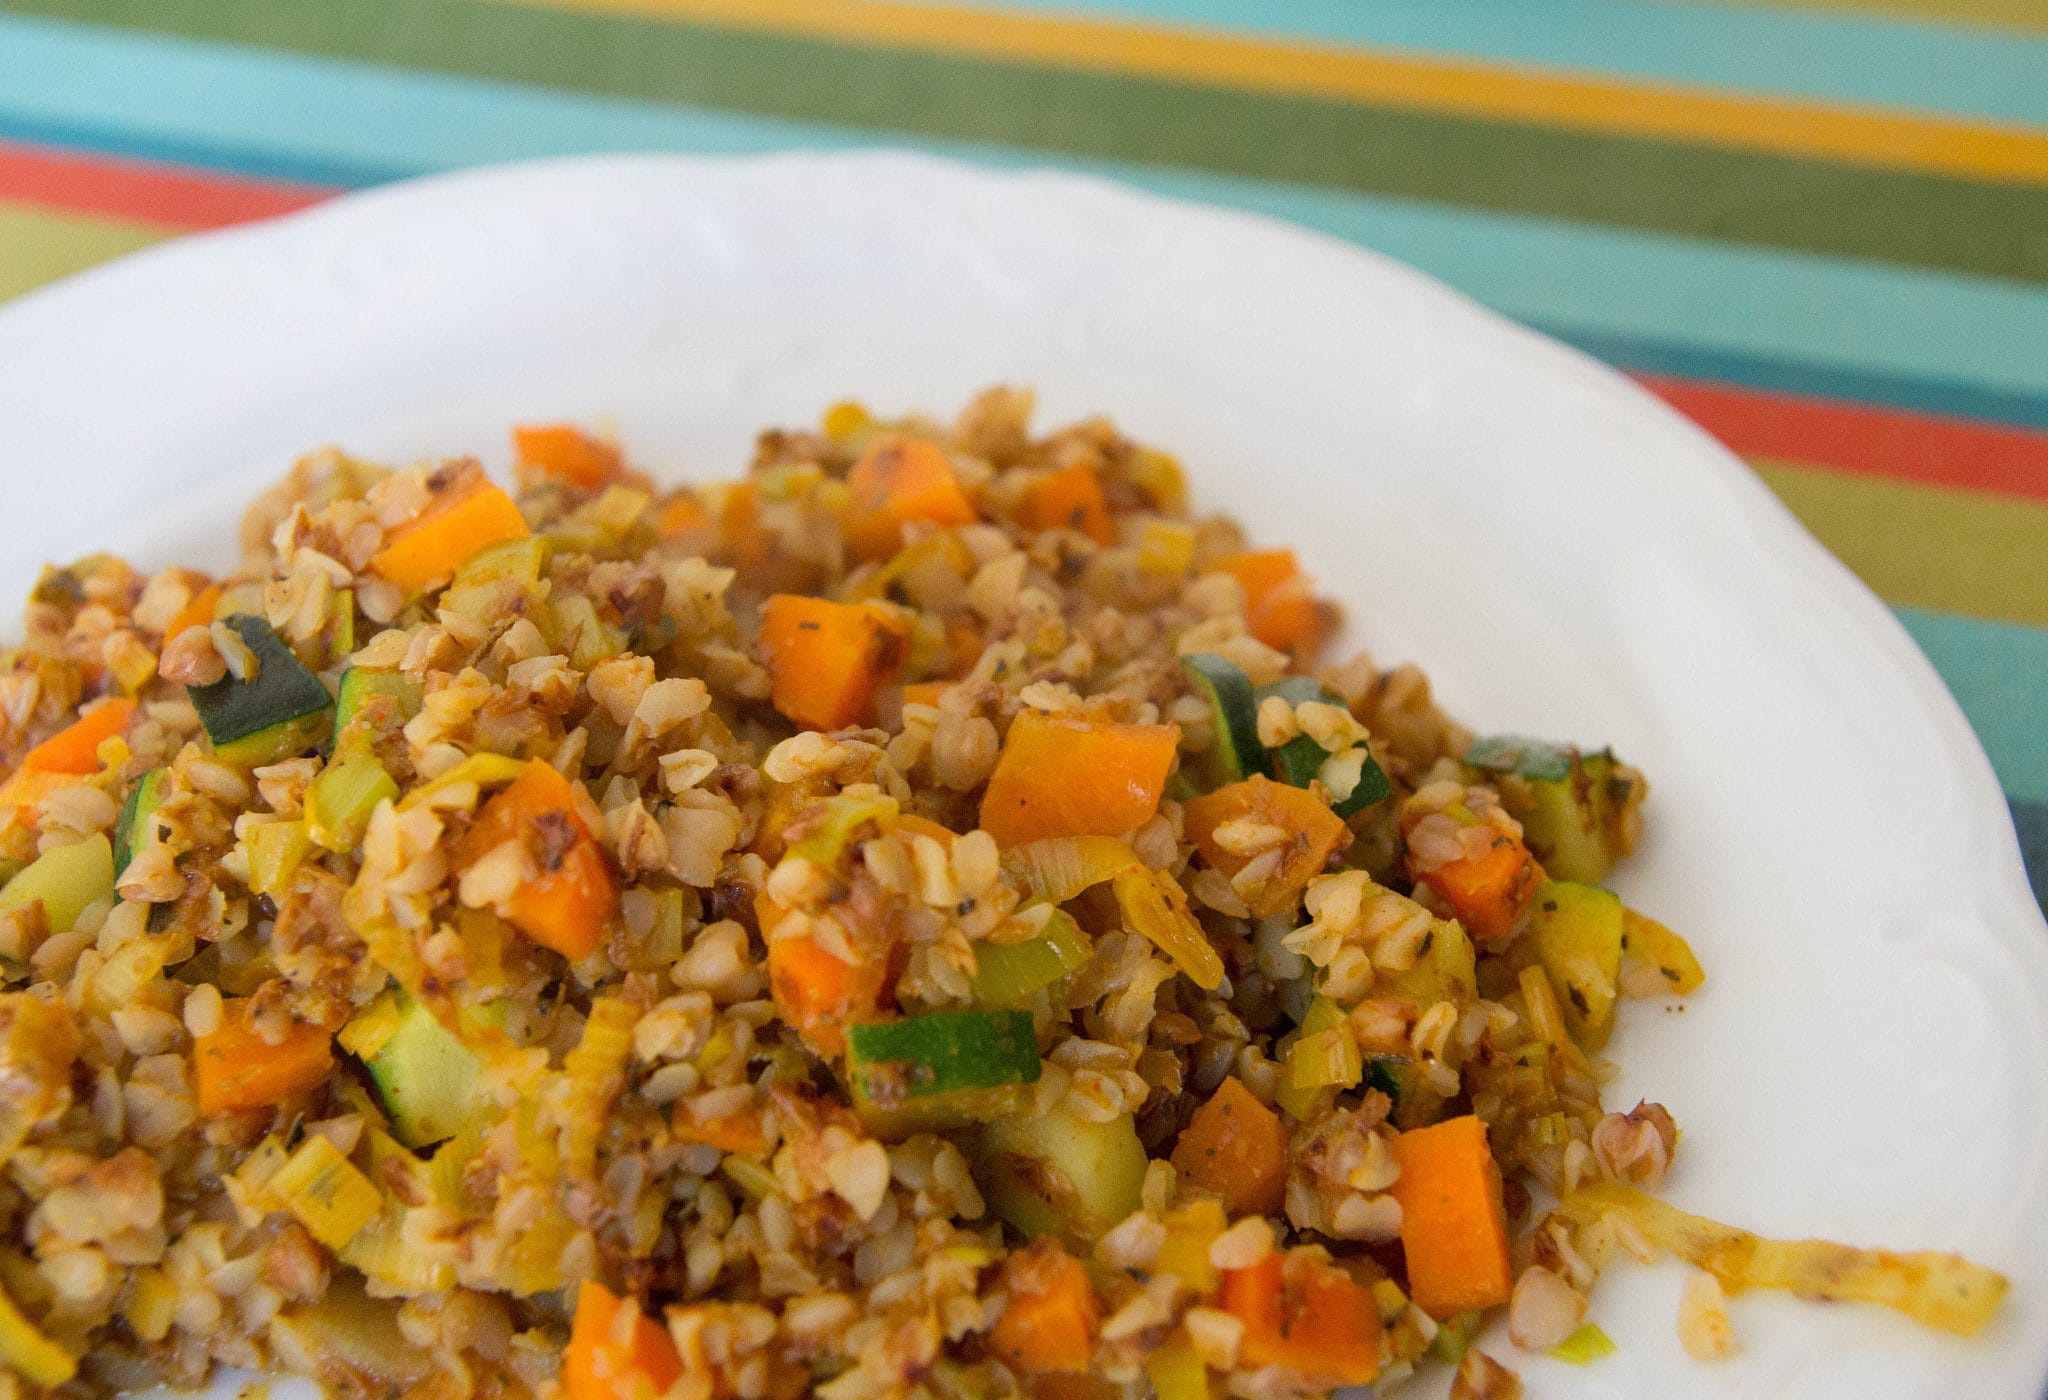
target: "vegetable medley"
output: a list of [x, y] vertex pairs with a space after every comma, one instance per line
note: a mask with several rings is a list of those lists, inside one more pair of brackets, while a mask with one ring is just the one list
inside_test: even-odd
[[1620, 1000], [1691, 995], [1704, 975], [1686, 940], [1606, 887], [1638, 839], [1648, 782], [1610, 751], [1469, 732], [1437, 709], [1419, 670], [1323, 654], [1337, 619], [1287, 548], [1251, 548], [1229, 520], [1191, 516], [1178, 463], [1095, 420], [1033, 438], [1028, 394], [992, 389], [950, 425], [835, 406], [817, 431], [767, 432], [741, 481], [663, 490], [610, 444], [559, 424], [516, 430], [516, 495], [464, 460], [391, 470], [322, 451], [250, 509], [241, 566], [223, 578], [97, 556], [44, 573], [0, 687], [0, 1396], [202, 1383], [217, 1364], [308, 1373], [342, 1394], [704, 1400], [1299, 1397], [1449, 1363], [1461, 1397], [1517, 1395], [1510, 1350], [1472, 1345], [1500, 1309], [1511, 1346], [1591, 1363], [1614, 1347], [1588, 1315], [1588, 1290], [1611, 1260], [1669, 1252], [1695, 1267], [1677, 1325], [1702, 1359], [1735, 1345], [1727, 1294], [1755, 1286], [1884, 1304], [1961, 1334], [1986, 1324], [2005, 1280], [1955, 1257], [1763, 1240], [1655, 1199], [1682, 1138], [1663, 1106], [1601, 1104]]

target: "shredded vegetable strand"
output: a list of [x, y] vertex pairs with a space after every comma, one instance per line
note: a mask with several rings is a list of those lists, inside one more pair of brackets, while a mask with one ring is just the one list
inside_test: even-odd
[[1027, 885], [1034, 897], [1057, 905], [1067, 902], [1094, 885], [1113, 879], [1122, 872], [1142, 865], [1129, 843], [1114, 837], [1060, 837], [1031, 842], [1011, 848], [1003, 857], [1004, 870]]
[[1811, 1297], [1875, 1303], [1896, 1309], [1928, 1326], [1970, 1337], [1983, 1330], [2010, 1286], [2004, 1276], [1952, 1254], [1861, 1249], [1823, 1241], [1777, 1241], [1684, 1212], [1622, 1183], [1599, 1181], [1582, 1186], [1560, 1204], [1563, 1214], [1577, 1224], [1590, 1225], [1609, 1215], [1628, 1221], [1653, 1243], [1714, 1275], [1731, 1291], [1749, 1287], [1780, 1288]]
[[624, 1085], [623, 1069], [632, 1048], [632, 1029], [639, 1012], [622, 998], [602, 997], [594, 1000], [579, 1043], [564, 1060], [558, 1088], [562, 1127], [561, 1152], [564, 1168], [572, 1177], [587, 1178], [594, 1168], [596, 1149], [612, 1103]]
[[1154, 942], [1198, 986], [1209, 991], [1221, 986], [1224, 976], [1223, 962], [1188, 910], [1184, 896], [1170, 875], [1139, 866], [1119, 871], [1113, 878], [1113, 889], [1127, 926]]

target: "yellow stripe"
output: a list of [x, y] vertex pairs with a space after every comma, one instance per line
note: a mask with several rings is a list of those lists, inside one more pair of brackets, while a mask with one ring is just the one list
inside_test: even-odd
[[2016, 184], [2048, 184], [2048, 131], [1908, 112], [1572, 75], [1528, 68], [1443, 60], [1091, 17], [1064, 17], [895, 0], [514, 0], [550, 7], [701, 22], [760, 31], [1283, 93], [1625, 136], [1668, 139], [1870, 166], [1945, 174]]
[[2048, 573], [2037, 566], [2048, 554], [2048, 503], [1902, 482], [1773, 461], [1752, 463], [1813, 534], [1890, 603], [2048, 627]]
[[0, 302], [67, 275], [167, 238], [172, 230], [137, 221], [58, 214], [38, 206], [12, 201], [0, 201]]

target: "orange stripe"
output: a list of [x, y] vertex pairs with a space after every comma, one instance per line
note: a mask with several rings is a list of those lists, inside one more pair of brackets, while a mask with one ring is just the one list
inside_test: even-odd
[[320, 201], [332, 192], [316, 187], [224, 176], [123, 158], [115, 158], [0, 141], [0, 200], [190, 230], [218, 227], [291, 212]]
[[1639, 374], [1637, 380], [1745, 457], [1779, 459], [1928, 485], [2048, 500], [2048, 433], [1857, 403], [1750, 389], [1714, 382]]
[[548, 8], [642, 16], [839, 41], [1293, 94], [1633, 138], [1688, 142], [1893, 170], [1910, 170], [2024, 185], [2048, 184], [2048, 130], [1949, 115], [1500, 63], [1251, 36], [1204, 28], [1076, 15], [1028, 13], [922, 0], [517, 0]]

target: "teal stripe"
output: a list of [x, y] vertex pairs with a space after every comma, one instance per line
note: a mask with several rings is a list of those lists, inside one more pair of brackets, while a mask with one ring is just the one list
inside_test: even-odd
[[[1842, 374], [1945, 382], [2035, 399], [2048, 395], [2048, 287], [1406, 202], [1339, 191], [1156, 168], [1069, 162], [1155, 190], [1290, 219], [1414, 263], [1512, 316], [1599, 340], [1685, 346], [1700, 355], [1811, 363]], [[715, 153], [866, 146], [872, 138], [853, 130], [593, 96], [37, 20], [0, 17], [0, 132], [74, 140], [104, 149], [176, 155], [267, 174], [351, 183], [517, 158], [600, 150], [668, 150]], [[1006, 165], [1045, 165], [1043, 158], [987, 147], [921, 142], [919, 148]]]
[[1632, 372], [1721, 382], [1788, 394], [1847, 400], [1954, 418], [1969, 418], [2048, 431], [2048, 395], [2014, 392], [1953, 380], [1913, 377], [1803, 360], [1714, 350], [1693, 345], [1590, 332], [1561, 323], [1531, 322], [1534, 327], [1587, 353]]
[[1898, 606], [1895, 613], [1942, 676], [1982, 741], [2007, 795], [2018, 802], [2048, 803], [2048, 723], [2044, 723], [2044, 696], [2048, 696], [2048, 629], [1986, 621]]
[[2044, 911], [2048, 914], [2048, 804], [2015, 801], [2011, 806], [2015, 826], [2033, 890]]
[[1034, 12], [1085, 13], [1214, 26], [1245, 32], [1376, 46], [1881, 106], [1915, 108], [2025, 124], [2048, 125], [2048, 37], [1961, 28], [1889, 18], [1729, 5], [1648, 4], [1638, 0], [1218, 0], [995, 0], [999, 7]]

